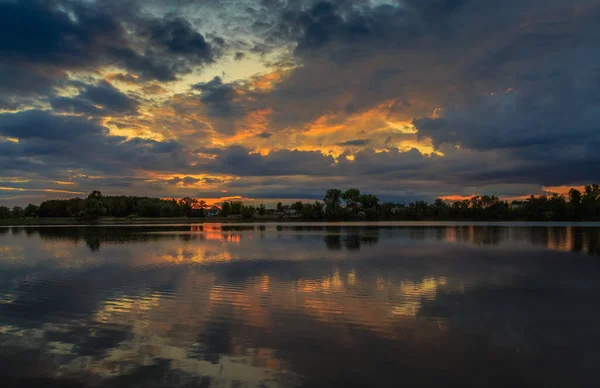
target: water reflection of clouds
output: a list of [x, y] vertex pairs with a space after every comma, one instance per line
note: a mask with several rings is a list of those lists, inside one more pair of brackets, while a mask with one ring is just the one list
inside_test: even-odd
[[[582, 347], [584, 339], [593, 341], [591, 322], [565, 322], [569, 317], [580, 316], [599, 295], [595, 281], [599, 272], [595, 260], [580, 259], [575, 267], [561, 251], [592, 246], [597, 230], [523, 229], [454, 227], [435, 228], [305, 227], [272, 226], [227, 230], [215, 225], [186, 232], [175, 227], [162, 233], [157, 227], [145, 234], [135, 227], [115, 232], [101, 228], [68, 232], [15, 233], [0, 241], [0, 246], [19, 247], [24, 265], [18, 261], [1, 259], [0, 288], [6, 297], [0, 305], [2, 348], [36, 350], [37, 359], [57, 365], [45, 372], [55, 377], [96, 378], [122, 383], [151, 370], [185, 384], [203, 377], [215, 383], [243, 382], [249, 385], [293, 386], [299, 377], [309, 382], [336, 376], [374, 385], [390, 380], [401, 368], [409, 382], [429, 379], [419, 368], [455, 368], [459, 381], [472, 382], [466, 372], [481, 359], [480, 348], [511, 365], [535, 359], [542, 342], [556, 350], [570, 342]], [[93, 252], [84, 243], [89, 233], [102, 243]], [[464, 365], [456, 358], [456, 348], [471, 352], [463, 355]], [[487, 339], [485, 343], [472, 344], [473, 334]], [[526, 349], [526, 353], [513, 353], [515, 348]], [[61, 258], [51, 252], [67, 252]], [[545, 366], [557, 366], [548, 358]], [[480, 365], [484, 374], [490, 365]], [[566, 339], [556, 339], [557, 331]]]

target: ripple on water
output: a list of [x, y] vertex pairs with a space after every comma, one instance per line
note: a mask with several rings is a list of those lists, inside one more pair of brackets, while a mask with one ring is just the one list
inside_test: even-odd
[[599, 228], [442, 225], [212, 225], [194, 226], [66, 228], [47, 228], [0, 236], [0, 376], [74, 381], [90, 386], [313, 386], [379, 386], [388, 384], [428, 385], [549, 386], [594, 386], [600, 336], [597, 330], [600, 264], [597, 259]]

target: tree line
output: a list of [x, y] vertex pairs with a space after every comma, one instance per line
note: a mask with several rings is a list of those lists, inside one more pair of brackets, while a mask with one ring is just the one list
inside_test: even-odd
[[103, 196], [100, 191], [93, 191], [86, 199], [74, 198], [62, 200], [48, 200], [43, 202], [38, 206], [31, 204], [24, 208], [16, 206], [11, 209], [0, 207], [0, 218], [28, 218], [32, 217], [45, 218], [57, 218], [70, 217], [88, 221], [97, 219], [101, 217], [115, 217], [119, 218], [132, 217], [145, 217], [149, 218], [168, 217], [203, 217], [207, 207], [205, 201], [191, 198], [175, 199], [166, 199], [146, 197], [126, 196]]
[[[308, 202], [297, 202], [290, 205], [277, 204], [276, 209], [268, 209], [265, 205], [255, 206], [247, 205], [240, 201], [230, 201], [222, 203], [218, 213], [219, 216], [247, 219], [259, 218], [292, 218], [306, 220], [400, 220], [421, 221], [425, 220], [506, 221], [593, 221], [600, 220], [600, 187], [596, 184], [586, 186], [583, 192], [572, 188], [566, 196], [555, 194], [536, 196], [531, 195], [528, 199], [509, 202], [493, 195], [475, 196], [469, 199], [451, 202], [437, 198], [434, 202], [418, 201], [403, 204], [388, 202], [381, 202], [378, 197], [353, 188], [347, 190], [331, 189], [326, 192], [322, 201]], [[207, 217], [208, 207], [205, 201], [191, 198], [173, 199], [127, 196], [104, 196], [98, 191], [93, 191], [86, 199], [78, 198], [62, 200], [46, 200], [38, 206], [31, 204], [24, 208], [17, 206], [11, 209], [0, 205], [0, 219], [9, 218], [49, 218], [72, 217], [82, 220], [89, 221], [104, 217], [143, 217], [147, 218], [170, 217]]]

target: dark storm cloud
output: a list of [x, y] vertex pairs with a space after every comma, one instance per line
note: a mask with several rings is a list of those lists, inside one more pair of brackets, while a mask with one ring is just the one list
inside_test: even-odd
[[45, 111], [24, 111], [12, 114], [4, 114], [0, 115], [0, 134], [9, 137], [21, 139], [62, 140], [66, 141], [83, 136], [91, 136], [93, 137], [104, 134], [106, 130], [90, 121], [83, 120], [79, 117], [65, 116], [55, 116]]
[[444, 28], [449, 18], [467, 4], [468, 0], [458, 0], [392, 1], [376, 6], [371, 5], [369, 1], [357, 1], [351, 2], [334, 0], [332, 1], [315, 1], [308, 7], [291, 7], [283, 12], [277, 33], [296, 41], [296, 54], [300, 56], [311, 56], [323, 48], [334, 49], [328, 53], [333, 57], [349, 59], [361, 54], [352, 49], [363, 45], [394, 46], [399, 48], [424, 35], [433, 31], [447, 33], [452, 32]]
[[421, 118], [414, 121], [420, 135], [431, 138], [435, 145], [446, 143], [454, 143], [477, 149], [518, 148], [533, 146], [589, 144], [597, 145], [600, 114], [598, 103], [600, 99], [600, 72], [581, 64], [580, 74], [563, 74], [538, 81], [531, 85], [525, 85], [517, 91], [500, 92], [485, 96], [462, 108], [449, 108], [439, 113], [440, 118]]
[[62, 1], [35, 1], [4, 2], [0, 4], [1, 21], [0, 26], [0, 49], [6, 59], [63, 66], [76, 66], [78, 61], [85, 61], [95, 54], [95, 49], [102, 49], [104, 39], [117, 43], [122, 41], [122, 28], [116, 20], [109, 14], [73, 3], [67, 3], [73, 10], [61, 9]]
[[238, 96], [235, 83], [224, 83], [220, 77], [216, 77], [208, 82], [196, 84], [191, 87], [193, 89], [201, 92], [200, 99], [208, 108], [209, 115], [219, 117], [232, 118], [240, 116], [244, 114], [244, 108]]
[[168, 51], [177, 54], [188, 55], [203, 61], [208, 61], [212, 60], [212, 54], [210, 45], [205, 40], [203, 35], [194, 30], [188, 21], [178, 18], [177, 19], [166, 21], [161, 21], [155, 20], [147, 23], [146, 28], [152, 43], [164, 48]]
[[232, 174], [244, 176], [302, 175], [304, 174], [317, 175], [321, 175], [328, 174], [328, 170], [335, 162], [333, 157], [325, 155], [317, 151], [277, 150], [271, 151], [267, 156], [252, 152], [248, 149], [240, 146], [232, 146], [225, 149], [209, 149], [197, 150], [211, 155], [215, 157], [204, 161], [202, 165], [205, 170], [216, 173]]
[[[144, 79], [156, 79], [162, 81], [172, 81], [180, 74], [189, 72], [193, 66], [200, 66], [213, 61], [212, 49], [201, 34], [192, 28], [190, 24], [180, 19], [170, 20], [145, 19], [136, 15], [135, 10], [119, 8], [118, 3], [85, 3], [67, 0], [61, 1], [32, 1], [0, 2], [0, 54], [14, 77], [24, 84], [10, 82], [3, 87], [15, 93], [23, 93], [35, 87], [46, 89], [65, 76], [64, 72], [68, 70], [93, 70], [97, 66], [107, 65], [118, 66], [135, 73]], [[35, 83], [26, 80], [31, 77], [38, 78]]]
[[[411, 53], [424, 55], [417, 63], [407, 58], [390, 68], [390, 63], [376, 63], [377, 67], [367, 68], [360, 78], [386, 78], [393, 88], [405, 80], [409, 86], [417, 81], [425, 81], [425, 73], [435, 71], [441, 75], [455, 77], [446, 80], [464, 88], [479, 90], [469, 83], [474, 81], [495, 83], [503, 82], [506, 77], [527, 76], [546, 73], [554, 67], [564, 65], [578, 67], [580, 63], [567, 63], [566, 58], [549, 62], [544, 60], [544, 55], [562, 53], [564, 49], [579, 53], [594, 52], [592, 43], [597, 34], [598, 9], [584, 9], [593, 2], [587, 1], [580, 2], [584, 15], [575, 17], [576, 10], [573, 6], [557, 0], [545, 2], [544, 20], [538, 12], [539, 1], [478, 2], [472, 1], [429, 0], [425, 1], [403, 1], [401, 6], [383, 5], [372, 7], [343, 6], [344, 2], [317, 2], [312, 7], [283, 12], [279, 28], [273, 31], [297, 43], [296, 53], [308, 67], [322, 65], [324, 60], [344, 60], [338, 67], [358, 69], [362, 60], [372, 58], [375, 53], [385, 54], [384, 58], [392, 59], [387, 50], [397, 50], [398, 59]], [[506, 66], [519, 70], [520, 74], [508, 73]], [[406, 94], [402, 88], [394, 91], [396, 97]], [[351, 83], [345, 72], [339, 72], [339, 76]], [[336, 72], [327, 72], [328, 77], [336, 77]], [[452, 74], [443, 74], [451, 72], [449, 65], [456, 66]], [[389, 89], [384, 88], [384, 99]], [[426, 81], [423, 87], [429, 87]]]
[[[490, 154], [491, 160], [501, 155], [509, 160], [499, 160], [496, 168], [487, 168], [483, 162], [471, 167], [463, 163], [464, 175], [477, 184], [492, 180], [562, 184], [580, 183], [598, 176], [591, 164], [598, 164], [594, 151], [598, 147], [600, 86], [597, 62], [600, 58], [600, 50], [595, 42], [600, 38], [600, 7], [596, 2], [584, 0], [574, 3], [552, 0], [543, 2], [535, 0], [496, 2], [437, 0], [416, 1], [408, 0], [375, 6], [363, 1], [350, 2], [332, 1], [298, 2], [282, 6], [279, 22], [272, 32], [275, 37], [296, 43], [295, 56], [302, 63], [270, 93], [257, 99], [273, 109], [273, 131], [301, 125], [331, 112], [346, 114], [358, 113], [385, 101], [397, 101], [389, 114], [399, 120], [413, 120], [422, 139], [430, 138], [437, 148], [446, 143]], [[555, 166], [552, 173], [544, 170], [544, 166]], [[577, 166], [577, 173], [570, 172], [569, 166]]]
[[[230, 147], [226, 149], [203, 149], [197, 151], [211, 156], [200, 163], [204, 172], [236, 175], [241, 177], [226, 185], [229, 190], [246, 196], [270, 198], [315, 198], [330, 187], [357, 187], [364, 191], [376, 193], [383, 198], [405, 201], [420, 199], [433, 199], [438, 196], [459, 193], [470, 195], [476, 192], [514, 196], [524, 193], [539, 193], [539, 184], [553, 185], [557, 178], [556, 172], [567, 175], [569, 167], [560, 167], [559, 163], [532, 163], [511, 157], [511, 150], [497, 151], [466, 151], [443, 145], [444, 155], [425, 155], [414, 149], [404, 152], [394, 148], [384, 151], [378, 151], [368, 148], [352, 154], [344, 154], [336, 161], [331, 157], [318, 152], [302, 151], [274, 151], [267, 155], [262, 155], [241, 147]], [[597, 167], [571, 171], [573, 179], [594, 179], [600, 171]], [[532, 183], [532, 177], [537, 177], [537, 182]], [[552, 171], [543, 172], [550, 166]]]
[[56, 116], [47, 111], [32, 110], [11, 114], [0, 114], [0, 135], [17, 138], [19, 142], [0, 142], [0, 163], [3, 167], [3, 173], [18, 176], [31, 172], [42, 171], [48, 175], [67, 170], [78, 170], [85, 169], [103, 174], [121, 174], [140, 169], [168, 171], [189, 169], [189, 162], [181, 146], [173, 141], [159, 141], [137, 138], [127, 139], [123, 137], [110, 135], [106, 129], [95, 122], [78, 116]]
[[[292, 196], [294, 190], [311, 193], [331, 185], [358, 185], [388, 194], [396, 190], [406, 197], [462, 190], [476, 192], [482, 187], [534, 184], [547, 185], [586, 183], [599, 178], [600, 105], [600, 7], [596, 1], [533, 0], [481, 1], [469, 0], [333, 1], [243, 1], [114, 1], [92, 2], [48, 0], [44, 1], [0, 2], [0, 108], [10, 110], [54, 107], [55, 112], [78, 113], [86, 117], [61, 116], [37, 110], [0, 115], [0, 136], [20, 138], [19, 144], [0, 138], [0, 161], [4, 175], [17, 176], [21, 173], [81, 168], [106, 174], [157, 169], [180, 175], [183, 184], [185, 177], [205, 173], [231, 174], [244, 178], [236, 182], [248, 192], [260, 193], [258, 178], [270, 178], [270, 191]], [[392, 147], [400, 142], [390, 135], [384, 152], [362, 147], [375, 147], [368, 129], [330, 142], [350, 149], [337, 160], [319, 152], [275, 150], [264, 156], [242, 146], [200, 150], [213, 158], [186, 154], [187, 139], [193, 148], [201, 132], [231, 135], [249, 125], [243, 119], [254, 111], [269, 111], [268, 126], [259, 129], [252, 141], [266, 144], [289, 133], [300, 135], [319, 117], [337, 117], [336, 125], [343, 126], [347, 118], [384, 105], [382, 121], [414, 123], [420, 140], [430, 141], [443, 155], [425, 155], [415, 150], [404, 152]], [[142, 85], [149, 80], [170, 81], [213, 62], [221, 55], [240, 60], [244, 53], [273, 54], [284, 47], [292, 50], [268, 61], [280, 63], [288, 72], [270, 88], [258, 90], [246, 81], [229, 82], [218, 77], [191, 87], [196, 94], [177, 95], [166, 103], [175, 111], [174, 116], [130, 123], [125, 118], [137, 112], [143, 97], [123, 94], [107, 83], [76, 84], [78, 95], [58, 98], [52, 89], [72, 90], [74, 77], [66, 76], [79, 71], [97, 74], [110, 65], [118, 73], [108, 80]], [[180, 142], [127, 139], [110, 135], [97, 123], [108, 114], [123, 128], [163, 127]], [[191, 10], [221, 15], [218, 24], [240, 36], [232, 47], [208, 26], [204, 35], [196, 29], [208, 18]], [[178, 134], [179, 119], [186, 120], [185, 130]], [[161, 18], [157, 9], [174, 9]], [[272, 181], [281, 176], [297, 179]]]
[[[324, 179], [319, 187], [332, 185], [336, 179], [356, 184], [368, 182], [374, 187], [398, 187], [401, 183], [422, 181], [429, 185], [469, 184], [470, 174], [483, 174], [479, 179], [483, 182], [494, 183], [485, 174], [501, 173], [507, 175], [514, 171], [514, 164], [501, 162], [502, 157], [482, 153], [468, 154], [461, 154], [444, 149], [448, 153], [444, 157], [436, 155], [425, 155], [414, 149], [403, 153], [396, 148], [378, 152], [369, 148], [350, 154], [344, 154], [337, 160], [330, 156], [317, 151], [275, 150], [266, 155], [259, 154], [240, 146], [233, 146], [223, 149], [200, 149], [195, 151], [209, 156], [200, 163], [203, 172], [229, 174], [245, 177], [266, 177], [270, 180], [277, 179], [281, 176], [304, 176], [309, 183], [305, 184], [295, 178], [287, 182], [290, 190], [299, 190], [298, 186], [315, 185], [320, 179]], [[266, 186], [268, 181], [261, 180], [259, 185]], [[281, 193], [282, 187], [278, 185], [277, 190]], [[304, 187], [312, 192], [313, 187]], [[347, 159], [349, 155], [353, 155], [353, 159]]]
[[184, 178], [183, 177], [182, 183], [186, 185], [192, 185], [199, 182], [201, 180], [196, 178], [190, 177], [189, 176]]
[[139, 106], [139, 103], [118, 90], [107, 82], [103, 81], [97, 85], [83, 85], [80, 93], [76, 96], [72, 98], [64, 97], [56, 97], [51, 100], [51, 104], [54, 110], [60, 112], [77, 113], [81, 113], [94, 116], [99, 115], [130, 114], [136, 114]]

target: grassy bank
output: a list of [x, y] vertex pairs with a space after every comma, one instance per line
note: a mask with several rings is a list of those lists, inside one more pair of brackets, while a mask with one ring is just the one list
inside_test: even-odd
[[72, 218], [31, 218], [9, 219], [0, 219], [0, 226], [24, 226], [33, 225], [31, 226], [40, 225], [69, 225], [78, 224], [77, 218]]
[[[94, 222], [79, 221], [75, 218], [71, 217], [63, 218], [34, 218], [4, 219], [0, 220], [0, 226], [24, 226], [79, 225], [119, 225], [162, 224], [195, 224], [202, 223], [239, 222], [239, 219], [222, 217], [200, 218], [175, 217], [169, 218], [120, 218], [106, 217]], [[249, 221], [277, 221], [278, 218], [267, 219], [266, 218], [255, 219]]]

